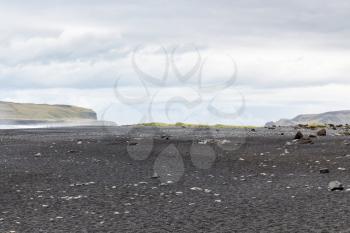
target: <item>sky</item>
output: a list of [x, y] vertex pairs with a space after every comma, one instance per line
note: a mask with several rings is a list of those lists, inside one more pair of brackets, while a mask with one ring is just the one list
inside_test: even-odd
[[5, 101], [76, 105], [93, 109], [98, 113], [99, 119], [113, 121], [119, 124], [129, 124], [152, 121], [259, 125], [282, 118], [290, 118], [302, 113], [319, 113], [329, 111], [350, 109], [349, 95], [350, 85], [350, 13], [350, 2], [346, 0], [288, 0], [221, 0], [215, 1], [201, 0], [156, 0], [144, 1], [80, 0], [22, 1], [16, 0], [0, 1], [0, 100]]

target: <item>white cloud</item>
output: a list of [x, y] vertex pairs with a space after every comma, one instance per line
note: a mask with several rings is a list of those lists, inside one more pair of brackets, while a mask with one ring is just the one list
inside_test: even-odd
[[[0, 65], [1, 99], [19, 101], [75, 104], [94, 108], [101, 114], [106, 106], [112, 103], [112, 108], [124, 110], [110, 110], [109, 119], [113, 118], [120, 123], [131, 123], [138, 120], [138, 114], [130, 113], [136, 110], [126, 110], [132, 106], [121, 106], [113, 94], [113, 86], [117, 78], [121, 77], [120, 87], [127, 96], [139, 95], [144, 77], [135, 71], [131, 63], [133, 50], [138, 45], [145, 45], [136, 58], [138, 67], [152, 76], [160, 78], [166, 66], [166, 57], [160, 48], [163, 44], [168, 51], [169, 67], [169, 79], [163, 92], [170, 96], [190, 97], [192, 95], [183, 88], [195, 87], [198, 71], [193, 76], [189, 86], [178, 80], [171, 63], [171, 51], [176, 45], [180, 45], [174, 58], [178, 70], [183, 74], [189, 72], [196, 64], [197, 54], [191, 45], [197, 45], [202, 61], [206, 60], [202, 74], [205, 84], [225, 83], [235, 69], [227, 54], [236, 61], [238, 74], [233, 90], [239, 89], [247, 98], [245, 115], [238, 119], [217, 119], [205, 114], [203, 108], [196, 111], [194, 121], [204, 121], [215, 122], [236, 120], [249, 124], [262, 123], [267, 120], [288, 117], [305, 112], [317, 112], [350, 108], [345, 101], [348, 95], [346, 91], [350, 85], [348, 76], [350, 69], [349, 15], [350, 3], [345, 0], [328, 1], [324, 0], [311, 0], [307, 2], [299, 0], [286, 2], [276, 1], [262, 2], [257, 0], [221, 1], [149, 1], [145, 2], [95, 1], [53, 1], [47, 2], [31, 0], [25, 2], [15, 0], [7, 3], [1, 3], [0, 14]], [[225, 92], [219, 91], [220, 96], [216, 103], [222, 109], [232, 106], [236, 99]], [[209, 93], [195, 89], [207, 102], [210, 98]], [[141, 105], [137, 111], [142, 113], [147, 108]], [[161, 104], [157, 108], [162, 111]], [[160, 117], [164, 113], [158, 112]]]

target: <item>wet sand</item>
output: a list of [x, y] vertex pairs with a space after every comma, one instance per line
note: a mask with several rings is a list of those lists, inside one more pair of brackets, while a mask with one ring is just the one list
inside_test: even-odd
[[[147, 127], [136, 128], [126, 127], [78, 127], [74, 128], [10, 130], [0, 130], [0, 232], [209, 232], [350, 232], [350, 193], [346, 189], [350, 188], [350, 155], [350, 136], [340, 136], [341, 130], [328, 130], [328, 136], [312, 139], [314, 144], [303, 144], [292, 140], [297, 130], [290, 128], [279, 128], [272, 130], [259, 128], [254, 132], [248, 129], [201, 129], [169, 128], [155, 129]], [[328, 183], [336, 179], [344, 184], [344, 191], [327, 191]], [[320, 174], [320, 168], [329, 168], [329, 174]], [[302, 130], [307, 135], [316, 133], [311, 130]]]

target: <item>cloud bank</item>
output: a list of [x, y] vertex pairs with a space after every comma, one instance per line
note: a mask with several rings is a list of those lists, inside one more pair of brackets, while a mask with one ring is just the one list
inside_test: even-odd
[[[126, 96], [141, 96], [143, 84], [132, 63], [135, 49], [139, 48], [135, 61], [141, 70], [154, 77], [161, 78], [169, 65], [167, 84], [161, 88], [151, 84], [150, 89], [185, 98], [192, 98], [186, 87], [198, 93], [196, 87], [199, 71], [192, 74], [192, 79], [187, 83], [179, 81], [173, 66], [183, 75], [195, 67], [200, 54], [201, 66], [203, 84], [223, 83], [237, 70], [236, 82], [226, 90], [220, 90], [217, 94], [199, 91], [204, 105], [217, 95], [216, 104], [220, 109], [234, 110], [243, 101], [237, 102], [237, 91], [245, 97], [245, 110], [240, 117], [229, 119], [218, 119], [205, 113], [206, 107], [194, 109], [189, 119], [182, 119], [180, 110], [173, 110], [171, 119], [165, 118], [162, 98], [158, 98], [154, 105], [154, 120], [172, 121], [179, 120], [213, 123], [263, 124], [264, 121], [293, 116], [300, 113], [318, 112], [350, 108], [346, 101], [350, 84], [348, 76], [350, 72], [350, 36], [350, 3], [345, 0], [327, 1], [323, 0], [263, 1], [254, 0], [220, 1], [181, 1], [154, 0], [145, 2], [135, 1], [53, 1], [47, 2], [30, 0], [25, 2], [17, 0], [0, 4], [0, 98], [4, 100], [26, 102], [75, 104], [96, 109], [100, 116], [121, 124], [136, 123], [149, 104], [135, 106], [125, 105], [114, 94], [115, 81], [119, 79], [118, 87]], [[232, 64], [231, 58], [235, 61], [236, 67]], [[174, 48], [178, 48], [173, 55]]]

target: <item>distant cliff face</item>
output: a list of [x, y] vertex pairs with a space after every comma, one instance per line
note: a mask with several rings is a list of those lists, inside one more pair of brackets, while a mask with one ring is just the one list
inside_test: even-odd
[[91, 120], [97, 120], [97, 115], [93, 110], [74, 106], [64, 105], [58, 105], [36, 104], [27, 104], [7, 102], [0, 101], [0, 121], [63, 121], [68, 121]]
[[350, 124], [350, 110], [346, 110], [344, 111], [339, 111], [329, 112], [318, 114], [309, 114], [299, 115], [292, 119], [282, 119], [276, 122], [275, 121], [275, 125], [280, 126], [288, 126], [300, 124], [310, 124], [314, 123], [319, 124]]

